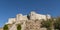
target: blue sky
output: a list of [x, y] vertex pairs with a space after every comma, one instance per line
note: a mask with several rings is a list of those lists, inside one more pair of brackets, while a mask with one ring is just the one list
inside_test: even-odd
[[8, 17], [9, 18], [17, 16], [15, 15], [19, 13], [25, 14], [29, 14], [31, 11], [34, 11], [41, 14], [47, 14], [47, 13], [51, 15], [52, 16], [57, 17], [55, 16], [60, 16], [60, 0], [0, 0], [0, 27], [4, 27], [2, 26], [8, 21]]

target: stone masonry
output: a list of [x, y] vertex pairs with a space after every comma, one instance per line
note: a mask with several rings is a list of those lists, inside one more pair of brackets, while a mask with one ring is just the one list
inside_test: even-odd
[[40, 20], [28, 20], [27, 22], [26, 20], [26, 25], [25, 30], [40, 30], [41, 23]]
[[8, 29], [11, 30], [17, 30], [16, 26], [17, 27], [16, 25], [19, 24], [21, 25], [21, 30], [46, 30], [46, 28], [41, 28], [41, 23], [42, 19], [46, 20], [46, 18], [50, 19], [52, 17], [49, 15], [45, 15], [39, 14], [33, 11], [29, 14], [29, 19], [28, 19], [27, 15], [28, 17], [28, 15], [17, 14], [15, 18], [9, 18], [8, 22], [5, 24], [12, 24], [12, 26]]

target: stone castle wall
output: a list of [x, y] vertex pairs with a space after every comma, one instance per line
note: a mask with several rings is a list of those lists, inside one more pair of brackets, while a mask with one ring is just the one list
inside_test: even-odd
[[40, 20], [28, 20], [27, 22], [26, 20], [26, 25], [25, 30], [40, 30], [41, 23]]
[[46, 30], [46, 28], [41, 28], [41, 23], [42, 19], [46, 20], [46, 18], [50, 19], [52, 17], [50, 15], [46, 15], [48, 16], [44, 15], [38, 14], [34, 12], [32, 12], [29, 14], [29, 18], [31, 19], [28, 19], [27, 15], [18, 14], [17, 13], [16, 18], [14, 18], [8, 19], [10, 20], [6, 23], [8, 24], [12, 24], [13, 25], [9, 30], [13, 29], [14, 30], [15, 30], [17, 26], [14, 25], [18, 24], [21, 24], [22, 29], [20, 30], [41, 30], [45, 29]]

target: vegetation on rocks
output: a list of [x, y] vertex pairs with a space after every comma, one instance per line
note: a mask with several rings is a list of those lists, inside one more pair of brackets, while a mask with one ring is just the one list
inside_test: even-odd
[[[41, 22], [42, 26], [40, 27], [44, 27], [48, 29], [46, 30], [58, 29], [60, 30], [60, 17], [56, 17], [58, 18], [53, 18], [45, 20], [44, 20]], [[4, 25], [3, 30], [8, 30], [8, 25], [6, 25], [8, 24]], [[17, 24], [17, 30], [21, 30], [21, 25], [19, 24]], [[28, 15], [28, 17], [29, 17], [29, 16]]]
[[21, 25], [19, 24], [17, 24], [17, 30], [21, 30]]
[[8, 24], [4, 25], [3, 30], [8, 30], [8, 25], [6, 25]]
[[55, 29], [59, 29], [60, 30], [60, 17], [59, 17], [55, 19], [54, 26]]
[[58, 29], [60, 30], [60, 17], [55, 18], [48, 19], [45, 21], [43, 20], [41, 24], [43, 25], [40, 27], [44, 27], [48, 29], [46, 30]]

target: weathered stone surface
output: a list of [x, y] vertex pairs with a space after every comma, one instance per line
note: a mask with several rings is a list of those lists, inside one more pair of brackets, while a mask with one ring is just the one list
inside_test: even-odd
[[27, 22], [26, 20], [26, 25], [25, 30], [40, 30], [40, 28], [41, 24], [39, 23], [41, 23], [40, 20], [28, 20]]
[[47, 30], [47, 28], [40, 28], [40, 30]]
[[16, 24], [13, 24], [11, 28], [8, 30], [17, 30]]
[[16, 24], [21, 24], [22, 29], [20, 30], [42, 30], [44, 29], [40, 28], [42, 19], [46, 20], [46, 17], [49, 19], [52, 17], [50, 15], [46, 16], [46, 15], [38, 14], [34, 12], [31, 12], [29, 15], [29, 20], [27, 16], [28, 15], [17, 14], [15, 18], [9, 19], [10, 20], [6, 23], [9, 24], [13, 24], [11, 28], [8, 30], [16, 30], [17, 29], [16, 26], [17, 28]]

